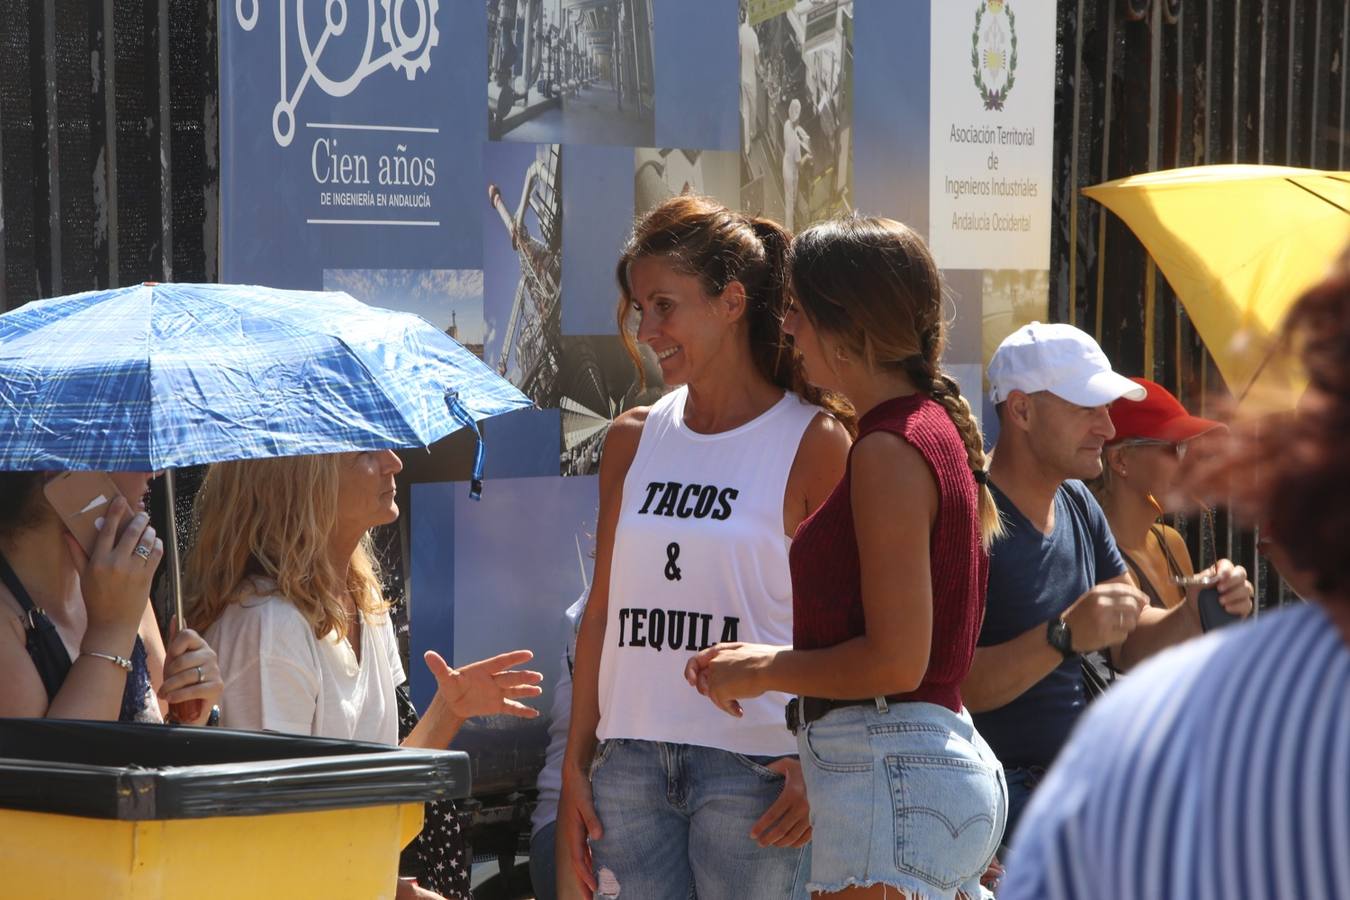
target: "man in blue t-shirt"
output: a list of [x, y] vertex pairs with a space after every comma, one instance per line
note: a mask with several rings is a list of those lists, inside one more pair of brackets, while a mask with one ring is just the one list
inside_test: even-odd
[[1112, 371], [1106, 356], [1091, 337], [1070, 325], [1033, 323], [1017, 330], [1000, 345], [989, 365], [990, 392], [999, 414], [1000, 432], [990, 468], [990, 484], [1007, 530], [992, 548], [985, 617], [978, 647], [961, 691], [978, 729], [1004, 764], [1009, 790], [1008, 841], [1032, 790], [1063, 745], [1085, 704], [1079, 654], [1118, 649], [1128, 639], [1144, 656], [1193, 634], [1186, 615], [1149, 607], [1147, 598], [1133, 586], [1101, 508], [1081, 480], [1100, 475], [1102, 445], [1115, 434], [1107, 406], [1116, 400], [1139, 401], [1146, 395], [1143, 387]]

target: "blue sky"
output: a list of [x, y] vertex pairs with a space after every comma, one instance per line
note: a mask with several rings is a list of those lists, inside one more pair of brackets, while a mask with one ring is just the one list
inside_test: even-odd
[[480, 343], [484, 340], [485, 328], [483, 313], [483, 273], [479, 270], [435, 269], [329, 269], [324, 271], [324, 289], [345, 291], [361, 301], [377, 306], [418, 314], [443, 331], [451, 324], [453, 312], [461, 343]]

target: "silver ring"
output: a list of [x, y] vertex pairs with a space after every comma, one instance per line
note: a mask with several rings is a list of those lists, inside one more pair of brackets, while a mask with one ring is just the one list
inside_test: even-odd
[[134, 553], [144, 561], [148, 561], [152, 553], [151, 548], [145, 545], [138, 544], [134, 549]]
[[204, 676], [203, 667], [200, 665], [196, 666], [197, 678], [197, 684], [201, 684], [204, 680]]

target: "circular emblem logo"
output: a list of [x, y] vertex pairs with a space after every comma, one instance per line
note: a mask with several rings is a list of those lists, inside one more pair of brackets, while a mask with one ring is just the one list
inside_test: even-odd
[[1018, 42], [1015, 27], [1015, 16], [1008, 0], [982, 0], [977, 7], [971, 41], [971, 60], [974, 84], [980, 93], [986, 110], [1002, 110], [1007, 97], [1014, 84], [1018, 57]]

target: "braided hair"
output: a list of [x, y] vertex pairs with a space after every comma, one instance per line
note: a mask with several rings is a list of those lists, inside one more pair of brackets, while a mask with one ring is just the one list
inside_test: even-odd
[[947, 325], [942, 313], [942, 287], [938, 269], [926, 244], [911, 228], [893, 220], [854, 215], [817, 224], [800, 233], [793, 242], [788, 267], [791, 290], [814, 327], [836, 337], [870, 369], [904, 371], [914, 386], [944, 408], [962, 440], [979, 496], [978, 508], [981, 539], [986, 548], [1003, 533], [1002, 523], [989, 486], [983, 436], [969, 402], [962, 396], [958, 383], [941, 368]]

